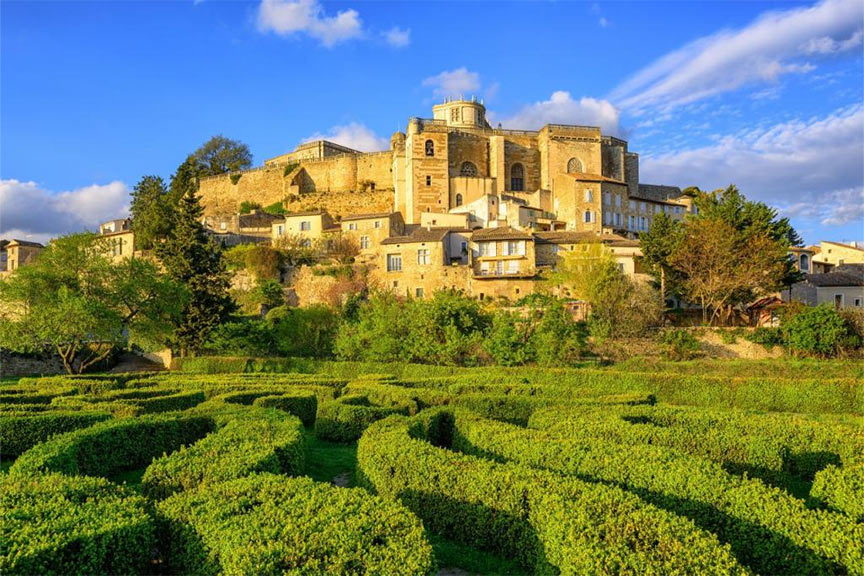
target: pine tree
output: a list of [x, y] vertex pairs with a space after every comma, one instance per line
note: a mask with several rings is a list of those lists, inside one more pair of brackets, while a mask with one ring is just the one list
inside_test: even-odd
[[234, 304], [229, 295], [230, 279], [220, 249], [209, 240], [201, 222], [203, 211], [194, 187], [190, 186], [179, 202], [174, 228], [164, 244], [158, 247], [157, 252], [169, 277], [185, 285], [189, 295], [189, 300], [183, 312], [181, 321], [175, 330], [174, 339], [182, 356], [195, 353], [212, 330], [227, 318], [234, 308]]
[[163, 179], [157, 176], [148, 175], [143, 177], [133, 190], [131, 206], [132, 226], [135, 233], [135, 240], [136, 248], [144, 250], [149, 249], [168, 236], [173, 224], [175, 205], [169, 200], [167, 188]]

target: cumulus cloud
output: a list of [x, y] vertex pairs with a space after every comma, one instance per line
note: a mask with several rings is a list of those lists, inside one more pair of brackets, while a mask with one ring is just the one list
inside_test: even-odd
[[612, 92], [610, 99], [623, 109], [637, 113], [650, 109], [668, 109], [753, 84], [777, 81], [783, 75], [810, 72], [815, 66], [803, 59], [847, 51], [861, 45], [864, 4], [861, 0], [825, 0], [813, 6], [766, 13], [746, 27], [735, 30], [724, 30], [713, 35], [701, 38], [661, 58], [635, 74]]
[[35, 181], [0, 180], [0, 236], [7, 238], [15, 237], [43, 242], [58, 235], [86, 230], [96, 230], [102, 221], [128, 216], [130, 201], [129, 190], [123, 182], [115, 181], [105, 185], [94, 185], [57, 193], [41, 188]]
[[319, 41], [326, 47], [331, 47], [341, 42], [361, 37], [363, 33], [363, 26], [358, 12], [352, 9], [338, 12], [334, 17], [325, 14], [322, 6], [315, 0], [262, 0], [257, 13], [258, 26], [261, 31], [272, 32], [284, 36], [291, 36], [297, 34], [305, 34]]
[[398, 48], [404, 47], [409, 45], [411, 41], [411, 29], [402, 29], [395, 26], [382, 34], [386, 42], [391, 46]]
[[436, 98], [468, 96], [480, 92], [482, 84], [478, 73], [469, 71], [466, 67], [463, 67], [449, 71], [444, 71], [434, 76], [430, 76], [423, 80], [422, 85], [427, 87], [431, 87]]
[[302, 141], [307, 142], [318, 140], [327, 140], [359, 151], [368, 152], [387, 150], [389, 147], [389, 139], [380, 137], [373, 131], [363, 124], [354, 122], [345, 125], [341, 125], [335, 126], [325, 133], [316, 133]]
[[643, 155], [640, 164], [640, 179], [646, 182], [666, 183], [682, 186], [697, 185], [705, 189], [714, 189], [735, 183], [746, 195], [776, 205], [784, 214], [818, 222], [825, 226], [864, 222], [864, 105], [858, 105], [837, 110], [825, 117], [791, 121], [766, 128], [754, 129], [724, 137], [711, 146], [680, 150], [655, 156]]
[[525, 106], [512, 116], [500, 119], [505, 128], [517, 129], [536, 130], [549, 123], [587, 125], [600, 127], [603, 133], [616, 135], [620, 134], [619, 115], [619, 110], [608, 101], [591, 98], [574, 99], [568, 91], [555, 91], [548, 100], [533, 103]]

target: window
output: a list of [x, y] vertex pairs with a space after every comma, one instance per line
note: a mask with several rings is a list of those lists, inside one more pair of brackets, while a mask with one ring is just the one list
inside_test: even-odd
[[466, 255], [467, 255], [468, 242], [464, 241], [462, 242], [461, 243], [461, 254]]
[[504, 255], [520, 255], [519, 246], [520, 242], [514, 241], [508, 241], [506, 244], [506, 250]]
[[569, 159], [567, 165], [567, 173], [579, 173], [584, 172], [582, 163], [579, 159], [574, 157]]
[[226, 230], [227, 226], [226, 222], [222, 221], [224, 222], [220, 222], [220, 230]]
[[350, 222], [348, 225], [348, 230], [355, 231], [358, 229], [358, 226], [356, 222]]
[[379, 229], [381, 228], [381, 222], [380, 220], [376, 220], [374, 223], [374, 228]]
[[454, 122], [459, 122], [460, 116], [460, 111], [458, 108], [455, 108], [451, 109], [451, 121]]
[[854, 306], [857, 307], [861, 307], [861, 302], [862, 302], [861, 298], [855, 298], [854, 301]]
[[434, 142], [431, 140], [426, 140], [425, 145], [425, 155], [428, 157], [434, 157]]
[[628, 218], [628, 223], [627, 227], [629, 230], [633, 230], [634, 228], [634, 217], [631, 215], [629, 215]]
[[361, 236], [360, 241], [360, 248], [363, 249], [368, 249], [370, 246], [370, 241], [368, 236]]
[[426, 178], [426, 186], [431, 186], [431, 176], [427, 175]]
[[424, 294], [424, 289], [421, 287], [419, 287], [415, 289], [415, 297], [418, 298], [423, 298]]
[[463, 202], [463, 197], [461, 193], [457, 193], [455, 199], [455, 205], [457, 206], [461, 206]]
[[460, 170], [460, 175], [464, 177], [477, 177], [477, 167], [471, 161], [466, 161], [461, 164]]
[[845, 299], [844, 294], [835, 294], [834, 297], [834, 303], [835, 307], [839, 308], [844, 306], [844, 301]]
[[636, 203], [634, 200], [630, 200], [629, 203], [629, 208], [631, 212], [635, 212], [636, 210]]
[[623, 273], [625, 272], [623, 263], [617, 263], [618, 270], [619, 272]]
[[515, 260], [508, 262], [507, 271], [508, 274], [517, 274], [519, 271], [519, 262]]
[[496, 242], [482, 242], [478, 243], [479, 255], [482, 256], [496, 256]]
[[619, 213], [615, 213], [615, 225], [620, 226], [621, 224], [621, 214]]
[[524, 168], [522, 164], [516, 162], [511, 168], [511, 191], [524, 191]]
[[584, 192], [584, 198], [585, 202], [592, 202], [593, 200], [593, 194], [591, 190], [587, 188]]
[[604, 193], [604, 200], [603, 204], [607, 206], [611, 204], [611, 193], [607, 191], [607, 192]]
[[644, 217], [640, 217], [640, 225], [639, 229], [642, 230], [647, 230], [646, 222], [646, 218], [643, 216]]
[[397, 272], [402, 270], [402, 259], [401, 254], [387, 254], [387, 272]]
[[615, 206], [618, 208], [622, 207], [621, 206], [621, 196], [619, 195], [615, 195]]
[[277, 232], [277, 236], [282, 236], [284, 233], [284, 225], [280, 225], [282, 224], [276, 226], [278, 227], [276, 228]]
[[591, 223], [592, 221], [592, 213], [590, 210], [586, 210], [584, 214], [584, 222], [587, 223]]
[[417, 263], [420, 265], [429, 265], [429, 249], [418, 249], [417, 254]]
[[311, 222], [309, 221], [302, 221], [300, 224], [300, 230], [303, 231], [310, 231], [311, 229]]
[[810, 267], [809, 264], [809, 258], [807, 254], [801, 254], [799, 264], [800, 271], [805, 272], [809, 272]]

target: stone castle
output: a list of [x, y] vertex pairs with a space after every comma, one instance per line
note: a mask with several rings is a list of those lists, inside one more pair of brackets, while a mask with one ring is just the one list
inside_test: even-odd
[[324, 140], [303, 143], [292, 152], [266, 160], [263, 166], [237, 173], [202, 179], [200, 189], [206, 216], [213, 220], [236, 214], [243, 200], [267, 206], [279, 202], [291, 213], [321, 208], [338, 218], [360, 213], [397, 211], [407, 224], [418, 224], [434, 215], [465, 211], [465, 207], [492, 197], [505, 197], [535, 211], [529, 227], [540, 230], [567, 230], [598, 233], [615, 232], [631, 238], [648, 229], [656, 212], [682, 215], [693, 206], [677, 187], [640, 184], [638, 155], [629, 151], [627, 141], [602, 134], [598, 127], [549, 124], [537, 131], [510, 130], [490, 127], [482, 101], [457, 99], [433, 106], [433, 119], [410, 118], [406, 131], [393, 134], [389, 151], [365, 153]]

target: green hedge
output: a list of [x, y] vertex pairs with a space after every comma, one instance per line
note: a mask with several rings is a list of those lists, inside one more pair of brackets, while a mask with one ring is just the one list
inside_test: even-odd
[[154, 544], [155, 527], [143, 499], [104, 479], [85, 477], [73, 477], [56, 474], [39, 474], [23, 477], [0, 475], [0, 573], [7, 574], [71, 575], [152, 573], [150, 564]]
[[142, 467], [150, 463], [152, 459], [196, 441], [213, 429], [213, 419], [197, 416], [166, 416], [141, 417], [134, 419], [112, 420], [96, 424], [90, 427], [62, 434], [32, 448], [20, 456], [10, 469], [10, 474], [30, 475], [42, 472], [58, 472], [70, 475], [111, 476], [121, 472]]
[[147, 469], [142, 478], [142, 488], [145, 494], [152, 498], [165, 498], [181, 490], [192, 490], [201, 485], [239, 478], [257, 472], [300, 474], [304, 468], [305, 450], [302, 424], [298, 418], [273, 409], [257, 408], [243, 408], [224, 427], [189, 447], [155, 460]]
[[313, 426], [316, 418], [318, 402], [314, 393], [304, 393], [299, 390], [296, 392], [279, 395], [261, 396], [256, 398], [253, 402], [254, 406], [265, 408], [275, 408], [292, 414], [300, 419], [304, 426]]
[[0, 414], [0, 447], [3, 457], [16, 457], [38, 444], [55, 435], [90, 426], [94, 424], [111, 418], [110, 414], [104, 413], [70, 413], [55, 411], [46, 413], [18, 414]]
[[513, 558], [539, 573], [589, 574], [608, 573], [702, 573], [745, 574], [727, 547], [689, 521], [656, 508], [616, 487], [585, 482], [569, 477], [516, 464], [502, 464], [440, 448], [432, 444], [447, 446], [452, 432], [452, 415], [441, 409], [426, 411], [411, 419], [395, 416], [371, 425], [358, 444], [358, 467], [362, 481], [387, 498], [398, 499], [422, 518], [429, 529], [468, 545], [491, 549]]
[[846, 514], [857, 522], [864, 522], [864, 463], [859, 461], [840, 467], [832, 465], [816, 473], [810, 494], [814, 498], [831, 508]]
[[256, 474], [243, 479], [212, 485], [205, 490], [178, 494], [158, 504], [158, 510], [165, 517], [169, 567], [174, 573], [189, 574], [369, 574], [408, 575], [435, 574], [432, 550], [425, 538], [422, 523], [400, 505], [382, 500], [359, 489], [337, 488], [305, 478], [292, 478], [267, 474]]
[[718, 535], [722, 541], [729, 542], [738, 559], [759, 574], [795, 573], [799, 574], [857, 572], [864, 572], [864, 554], [860, 545], [864, 540], [864, 527], [841, 515], [819, 510], [808, 510], [802, 501], [777, 488], [767, 486], [761, 482], [729, 474], [718, 464], [657, 446], [649, 445], [622, 445], [581, 438], [576, 434], [570, 439], [554, 438], [543, 432], [482, 419], [465, 412], [455, 414], [452, 445], [465, 453], [515, 462], [621, 486], [659, 507], [692, 519], [699, 526]]
[[412, 408], [407, 405], [400, 405], [388, 407], [372, 405], [366, 396], [358, 395], [346, 395], [332, 402], [326, 403], [319, 406], [315, 424], [315, 432], [318, 437], [325, 440], [340, 442], [351, 442], [357, 440], [368, 426], [374, 422], [393, 414], [408, 414]]

